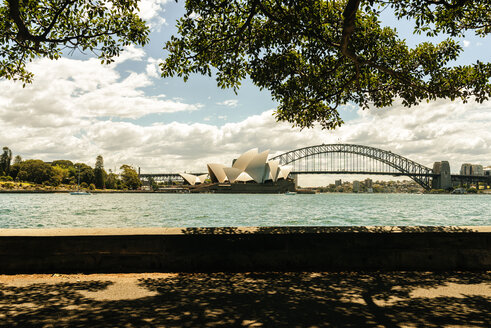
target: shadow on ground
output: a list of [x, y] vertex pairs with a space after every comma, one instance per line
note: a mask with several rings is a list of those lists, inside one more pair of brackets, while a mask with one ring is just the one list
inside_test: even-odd
[[476, 230], [468, 227], [450, 226], [296, 226], [286, 227], [252, 227], [248, 228], [234, 227], [195, 227], [183, 228], [181, 231], [182, 234], [191, 235], [197, 235], [202, 234], [207, 235], [238, 234], [276, 234], [309, 233], [315, 233], [319, 234], [326, 233], [391, 233], [395, 232], [408, 233], [465, 233], [477, 232]]
[[101, 280], [52, 284], [33, 284], [25, 286], [0, 285], [0, 327], [199, 327], [204, 326], [221, 327], [244, 326], [286, 327], [337, 326], [400, 327], [405, 326], [436, 327], [457, 325], [479, 327], [487, 327], [491, 319], [489, 312], [491, 301], [489, 295], [462, 292], [454, 295], [442, 293], [423, 297], [418, 291], [459, 285], [464, 288], [478, 285], [489, 288], [491, 274], [483, 272], [426, 273], [422, 272], [368, 272], [364, 273], [247, 273], [179, 274], [157, 279], [148, 278], [136, 280], [136, 285], [154, 295], [130, 300], [98, 300], [84, 296], [84, 291], [95, 292], [109, 288], [113, 282]]

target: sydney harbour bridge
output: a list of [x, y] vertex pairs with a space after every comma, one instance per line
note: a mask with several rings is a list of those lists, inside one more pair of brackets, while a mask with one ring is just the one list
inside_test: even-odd
[[[294, 168], [290, 171], [292, 176], [305, 174], [344, 174], [375, 175], [406, 176], [412, 179], [425, 189], [447, 189], [453, 186], [481, 182], [491, 186], [491, 176], [461, 175], [450, 174], [450, 167], [448, 161], [435, 162], [432, 169], [407, 158], [389, 151], [367, 146], [352, 144], [321, 144], [292, 150], [271, 158], [271, 160], [278, 160], [280, 165], [290, 165]], [[153, 174], [140, 174], [142, 181], [151, 178], [158, 180], [177, 180], [181, 179], [178, 173], [163, 173]]]

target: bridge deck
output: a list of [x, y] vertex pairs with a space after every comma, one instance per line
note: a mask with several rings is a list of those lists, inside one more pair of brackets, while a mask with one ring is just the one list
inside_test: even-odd
[[[349, 174], [370, 175], [379, 175], [400, 176], [407, 176], [407, 173], [397, 172], [381, 172], [359, 171], [353, 171], [337, 170], [335, 171], [292, 171], [291, 174]], [[431, 177], [438, 176], [435, 174], [414, 173], [413, 175], [416, 176], [420, 176]]]

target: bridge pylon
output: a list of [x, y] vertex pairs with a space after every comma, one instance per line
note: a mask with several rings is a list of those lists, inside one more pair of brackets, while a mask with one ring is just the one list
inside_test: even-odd
[[450, 166], [448, 161], [442, 161], [440, 162], [435, 162], [433, 165], [433, 172], [435, 175], [432, 180], [432, 189], [440, 189], [447, 190], [452, 187], [452, 180], [450, 170]]

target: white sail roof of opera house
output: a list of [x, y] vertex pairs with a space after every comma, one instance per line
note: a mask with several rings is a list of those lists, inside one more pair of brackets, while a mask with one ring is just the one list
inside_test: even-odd
[[265, 179], [270, 177], [268, 175], [266, 178], [266, 172], [268, 167], [267, 162], [267, 158], [270, 150], [268, 150], [258, 154], [255, 154], [253, 158], [249, 161], [244, 171], [248, 174], [253, 178], [255, 182], [260, 183], [264, 183]]
[[208, 175], [206, 174], [201, 175], [197, 176], [192, 174], [183, 173], [179, 173], [180, 176], [187, 182], [191, 185], [199, 184], [200, 183], [204, 183]]
[[240, 169], [241, 171], [245, 171], [249, 164], [258, 154], [258, 148], [254, 148], [244, 153], [235, 160], [232, 166], [234, 168]]
[[[257, 183], [263, 183], [269, 180], [275, 182], [280, 179], [286, 179], [292, 170], [291, 166], [280, 166], [279, 161], [275, 160], [268, 161], [269, 150], [259, 153], [257, 147], [240, 155], [237, 159], [233, 161], [232, 167], [228, 167], [222, 164], [212, 163], [207, 165], [209, 175], [212, 182], [219, 183], [229, 182], [230, 183], [255, 181]], [[207, 175], [202, 175], [198, 176], [181, 172], [180, 174], [186, 182], [192, 185], [203, 183]]]
[[234, 182], [243, 182], [252, 181], [254, 180], [249, 174], [245, 172], [241, 172], [239, 176], [236, 178]]
[[278, 160], [272, 160], [267, 162], [269, 171], [270, 177], [272, 181], [276, 182], [279, 174], [280, 173], [279, 162]]
[[214, 181], [221, 183], [225, 182], [227, 180], [227, 176], [224, 170], [226, 166], [222, 164], [207, 164], [208, 171], [210, 176], [211, 180]]
[[[235, 182], [238, 177], [240, 176], [243, 171], [237, 168], [231, 167], [225, 167], [223, 169], [226, 175], [227, 180], [231, 183]], [[252, 181], [252, 178], [251, 179]]]

